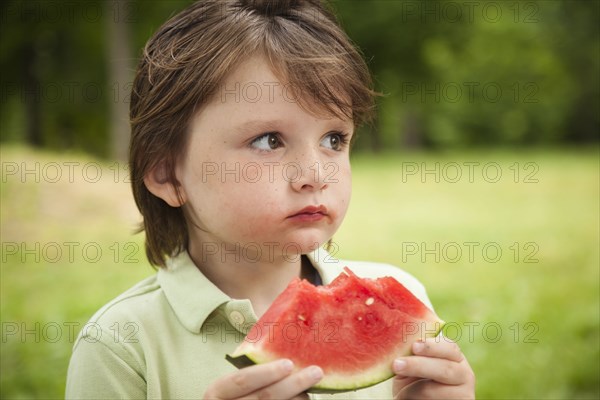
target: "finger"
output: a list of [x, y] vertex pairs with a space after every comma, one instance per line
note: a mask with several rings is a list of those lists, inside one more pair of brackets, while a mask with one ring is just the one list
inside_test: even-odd
[[322, 369], [316, 366], [311, 366], [294, 373], [267, 387], [262, 388], [249, 396], [252, 399], [288, 399], [292, 397], [301, 395], [302, 393], [316, 384], [322, 379], [323, 375]]
[[303, 393], [303, 394], [297, 396], [290, 400], [308, 400], [310, 399], [307, 393]]
[[398, 375], [397, 374], [394, 378], [393, 383], [393, 398], [397, 398], [399, 393], [406, 387], [407, 387], [416, 381], [421, 379], [422, 378], [414, 377], [406, 377]]
[[393, 366], [393, 370], [395, 374], [405, 377], [416, 377], [430, 379], [442, 383], [452, 385], [459, 385], [465, 383], [466, 379], [464, 378], [465, 374], [466, 364], [454, 362], [446, 359], [417, 356], [412, 356], [401, 358], [394, 361]]
[[409, 385], [405, 386], [399, 395], [396, 396], [396, 398], [401, 399], [433, 399], [432, 395], [435, 391], [431, 386], [432, 383], [435, 384], [433, 381], [425, 379], [419, 379]]
[[472, 394], [465, 391], [463, 387], [447, 385], [428, 380], [419, 380], [406, 387], [395, 397], [401, 399], [445, 399], [449, 400], [454, 399], [460, 399], [462, 400], [475, 398]]
[[286, 359], [282, 359], [268, 363], [247, 367], [224, 376], [215, 381], [212, 386], [214, 389], [205, 394], [205, 398], [229, 399], [233, 399], [245, 396], [267, 386], [279, 381], [284, 378], [290, 375], [294, 367], [292, 362]]
[[412, 348], [413, 354], [423, 356], [446, 359], [451, 361], [460, 362], [464, 360], [464, 356], [457, 344], [452, 340], [440, 335], [435, 338], [429, 338], [424, 341], [418, 341], [413, 344]]
[[413, 382], [423, 378], [416, 377], [404, 376], [400, 375], [396, 375], [394, 378], [394, 384], [398, 385], [401, 387], [407, 386]]

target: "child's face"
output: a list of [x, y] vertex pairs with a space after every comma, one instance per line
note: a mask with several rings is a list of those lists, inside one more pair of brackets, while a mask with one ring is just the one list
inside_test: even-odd
[[309, 252], [326, 242], [339, 227], [346, 212], [351, 194], [351, 178], [348, 143], [353, 133], [353, 121], [323, 116], [318, 118], [300, 107], [262, 58], [253, 58], [239, 66], [226, 80], [216, 98], [203, 107], [192, 121], [186, 155], [176, 170], [185, 204], [190, 230], [190, 251], [199, 255], [240, 246], [245, 256], [254, 259]]

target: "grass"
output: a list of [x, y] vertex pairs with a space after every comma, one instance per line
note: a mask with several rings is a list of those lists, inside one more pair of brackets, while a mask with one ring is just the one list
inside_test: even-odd
[[[354, 194], [345, 223], [334, 238], [338, 257], [379, 261], [399, 265], [419, 278], [426, 286], [439, 315], [448, 322], [446, 334], [458, 341], [478, 376], [477, 398], [593, 399], [599, 397], [599, 181], [598, 148], [572, 150], [506, 151], [479, 151], [433, 154], [393, 154], [376, 157], [359, 155], [353, 158]], [[58, 398], [64, 395], [65, 376], [74, 335], [100, 306], [153, 271], [145, 261], [142, 236], [130, 234], [139, 220], [123, 168], [79, 154], [58, 155], [16, 147], [2, 148], [1, 214], [2, 258], [0, 291], [2, 328], [0, 394], [1, 398]], [[33, 168], [39, 162], [39, 183], [33, 172], [21, 177], [22, 167]], [[63, 177], [54, 184], [52, 167], [59, 164]], [[433, 172], [422, 175], [422, 170], [434, 171], [438, 162], [439, 182]], [[95, 170], [101, 170], [103, 176], [95, 183]], [[72, 165], [72, 182], [67, 178], [68, 165]]]

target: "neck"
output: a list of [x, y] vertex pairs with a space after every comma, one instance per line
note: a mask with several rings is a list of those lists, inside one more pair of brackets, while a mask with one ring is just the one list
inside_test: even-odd
[[273, 301], [287, 286], [293, 278], [303, 276], [301, 255], [294, 256], [288, 255], [284, 257], [271, 257], [266, 258], [261, 257], [257, 259], [250, 256], [242, 249], [233, 249], [223, 248], [213, 252], [202, 252], [200, 248], [190, 245], [189, 253], [191, 258], [203, 274], [220, 289], [229, 296], [235, 299], [250, 299], [257, 317], [260, 317]]

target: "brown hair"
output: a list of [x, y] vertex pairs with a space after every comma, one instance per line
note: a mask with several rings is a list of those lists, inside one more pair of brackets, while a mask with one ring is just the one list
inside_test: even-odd
[[194, 3], [164, 24], [146, 44], [133, 85], [130, 107], [131, 130], [130, 167], [134, 198], [143, 218], [141, 230], [146, 232], [146, 254], [151, 264], [164, 268], [166, 258], [185, 250], [188, 244], [188, 232], [183, 210], [169, 205], [149, 192], [144, 183], [144, 176], [161, 163], [170, 183], [178, 187], [175, 171], [177, 160], [185, 152], [189, 122], [198, 108], [212, 99], [229, 72], [242, 61], [257, 53], [264, 55], [271, 64], [275, 73], [286, 80], [295, 93], [300, 106], [316, 105], [330, 114], [352, 118], [357, 126], [370, 118], [373, 107], [373, 94], [369, 72], [365, 62], [340, 27], [331, 11], [318, 0], [206, 0]]

